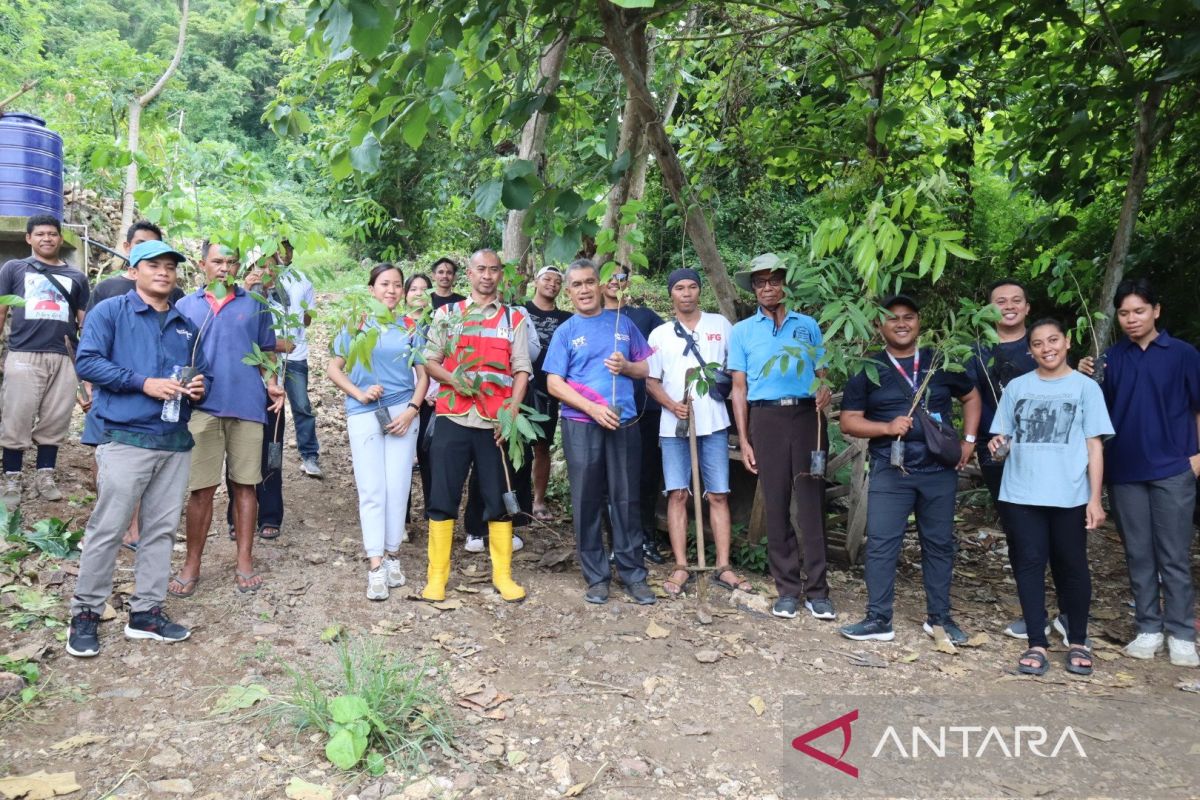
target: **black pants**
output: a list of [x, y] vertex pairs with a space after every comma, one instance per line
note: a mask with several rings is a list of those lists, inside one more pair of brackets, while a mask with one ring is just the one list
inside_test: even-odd
[[[532, 447], [526, 447], [523, 463], [520, 469], [514, 471], [510, 462], [509, 467], [513, 490], [516, 494], [522, 513], [513, 517], [513, 528], [527, 527], [532, 516]], [[464, 511], [464, 527], [468, 535], [476, 537], [487, 537], [487, 527], [484, 517], [484, 507], [477, 475], [473, 470], [468, 486], [466, 507]], [[507, 459], [508, 453], [507, 448], [503, 456]]]
[[[267, 421], [264, 431], [261, 458], [261, 469], [262, 481], [255, 486], [258, 505], [257, 531], [267, 527], [279, 529], [282, 525], [284, 514], [284, 507], [282, 487], [282, 468], [268, 470], [268, 449], [272, 442], [283, 443], [286, 426], [286, 402], [277, 414], [267, 410]], [[226, 484], [229, 501], [227, 508], [227, 521], [229, 526], [234, 526], [232, 484], [226, 475]]]
[[470, 469], [473, 465], [479, 481], [484, 520], [498, 520], [506, 518], [502, 495], [506, 491], [500, 452], [491, 429], [471, 428], [460, 424], [451, 417], [443, 416], [436, 420], [430, 452], [431, 466], [431, 484], [427, 519], [438, 521], [457, 518], [459, 506]]
[[640, 459], [641, 481], [635, 498], [636, 506], [632, 517], [635, 523], [640, 524], [645, 542], [655, 542], [657, 532], [657, 505], [663, 482], [661, 454], [658, 443], [662, 409], [655, 408], [645, 410], [638, 423], [641, 451]]
[[610, 431], [596, 424], [563, 418], [561, 429], [569, 479], [578, 557], [584, 578], [588, 585], [609, 581], [611, 574], [603, 543], [602, 516], [607, 498], [613, 532], [613, 550], [618, 573], [625, 585], [645, 581], [646, 573], [642, 548], [643, 535], [632, 514], [639, 484], [640, 448], [640, 432], [633, 426]]
[[[430, 452], [431, 437], [426, 434], [434, 415], [434, 406], [422, 402], [420, 406], [419, 415], [420, 430], [417, 447], [417, 458], [418, 470], [421, 480], [423, 500], [423, 506], [427, 519], [430, 499], [430, 493], [432, 480]], [[406, 519], [411, 527], [413, 517], [411, 510], [412, 496], [410, 492], [406, 515]]]
[[1045, 632], [1047, 617], [1045, 602], [1045, 570], [1049, 562], [1061, 611], [1066, 616], [1068, 641], [1072, 644], [1084, 645], [1087, 637], [1087, 625], [1091, 596], [1091, 584], [1087, 553], [1087, 534], [1085, 528], [1085, 506], [1065, 508], [1004, 503], [1002, 509], [1012, 534], [1010, 550], [1014, 576], [1031, 647], [1049, 647]]

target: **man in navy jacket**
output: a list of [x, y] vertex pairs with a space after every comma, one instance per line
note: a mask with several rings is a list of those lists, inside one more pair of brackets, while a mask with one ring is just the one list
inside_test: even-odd
[[[96, 455], [99, 468], [97, 502], [86, 528], [78, 579], [71, 605], [72, 618], [66, 651], [82, 658], [99, 654], [98, 622], [112, 587], [112, 576], [122, 537], [139, 502], [141, 507], [141, 537], [135, 564], [136, 590], [130, 601], [131, 613], [124, 634], [129, 638], [174, 642], [188, 638], [190, 630], [170, 620], [163, 611], [170, 568], [171, 551], [187, 485], [193, 441], [187, 427], [191, 405], [206, 394], [208, 367], [201, 349], [195, 346], [200, 331], [168, 301], [177, 283], [177, 266], [185, 257], [159, 240], [137, 244], [130, 253], [130, 267], [137, 273], [134, 290], [97, 306], [89, 318], [77, 354], [76, 370], [80, 378], [93, 384], [93, 408], [100, 434]], [[196, 373], [181, 383], [178, 370], [190, 366]]]

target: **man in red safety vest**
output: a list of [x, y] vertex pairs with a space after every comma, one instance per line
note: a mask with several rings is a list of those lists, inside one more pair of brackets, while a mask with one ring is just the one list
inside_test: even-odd
[[429, 521], [427, 582], [421, 597], [431, 601], [443, 601], [449, 574], [453, 530], [469, 469], [473, 465], [478, 476], [487, 520], [493, 584], [505, 601], [514, 602], [525, 598], [525, 590], [511, 579], [512, 523], [507, 517], [503, 501], [505, 486], [502, 441], [496, 424], [501, 407], [518, 408], [523, 399], [532, 370], [528, 352], [528, 321], [521, 307], [505, 306], [497, 296], [503, 270], [499, 256], [491, 249], [481, 249], [471, 256], [466, 274], [471, 290], [469, 299], [438, 308], [429, 332], [425, 355], [427, 372], [444, 387], [437, 401], [430, 456], [432, 468], [428, 517]]

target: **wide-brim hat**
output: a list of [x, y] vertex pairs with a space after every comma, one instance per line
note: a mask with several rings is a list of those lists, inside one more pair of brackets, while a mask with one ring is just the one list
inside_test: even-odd
[[754, 294], [752, 282], [753, 276], [759, 273], [781, 271], [786, 273], [787, 267], [783, 259], [775, 253], [768, 252], [755, 257], [750, 263], [748, 268], [737, 272], [732, 276], [733, 282], [740, 288], [749, 293]]

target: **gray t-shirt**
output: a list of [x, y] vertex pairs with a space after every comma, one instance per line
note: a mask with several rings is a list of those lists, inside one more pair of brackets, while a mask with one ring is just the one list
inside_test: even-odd
[[1015, 378], [1007, 385], [992, 423], [991, 433], [1009, 435], [1010, 453], [1005, 464], [999, 500], [1016, 504], [1068, 508], [1084, 505], [1089, 501], [1087, 438], [1111, 436], [1114, 432], [1101, 389], [1097, 383], [1076, 371], [1060, 378], [1046, 380], [1033, 372]]

